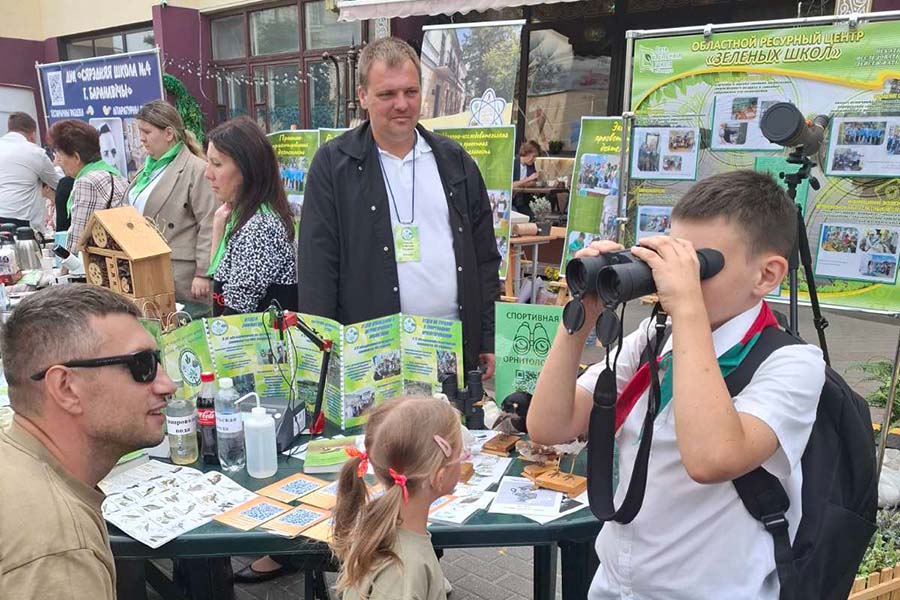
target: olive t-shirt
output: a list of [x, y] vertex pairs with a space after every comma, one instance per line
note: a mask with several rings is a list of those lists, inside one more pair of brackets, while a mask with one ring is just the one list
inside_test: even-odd
[[[420, 534], [398, 527], [396, 540], [392, 548], [400, 559], [399, 564], [395, 561], [384, 564], [364, 580], [359, 588], [345, 590], [342, 600], [358, 600], [364, 598], [371, 600], [447, 600], [443, 573], [433, 548], [430, 534]], [[367, 596], [360, 595], [360, 590], [370, 590]]]
[[101, 512], [103, 494], [69, 474], [38, 440], [14, 421], [6, 430], [0, 429], [0, 556], [0, 598], [72, 600], [102, 600], [115, 598], [115, 569], [106, 525]]

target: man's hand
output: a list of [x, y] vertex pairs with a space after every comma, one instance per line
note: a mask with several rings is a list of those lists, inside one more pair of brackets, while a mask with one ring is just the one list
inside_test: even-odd
[[699, 276], [699, 262], [696, 251], [691, 242], [683, 239], [664, 236], [655, 236], [641, 240], [640, 245], [631, 250], [634, 255], [648, 264], [652, 270], [659, 300], [666, 311], [674, 318], [679, 314], [697, 313], [701, 311], [705, 314], [705, 308]]
[[191, 288], [191, 294], [194, 299], [208, 299], [210, 292], [210, 280], [205, 277], [195, 276], [192, 281]]
[[[574, 258], [580, 258], [596, 257], [604, 254], [624, 250], [622, 245], [609, 240], [595, 241], [575, 253]], [[597, 294], [591, 294], [581, 299], [585, 310], [585, 323], [592, 327], [599, 317], [603, 309], [603, 304]]]
[[482, 381], [489, 379], [494, 376], [495, 368], [495, 354], [491, 353], [483, 353], [479, 355], [479, 362], [484, 368], [484, 372], [482, 376]]

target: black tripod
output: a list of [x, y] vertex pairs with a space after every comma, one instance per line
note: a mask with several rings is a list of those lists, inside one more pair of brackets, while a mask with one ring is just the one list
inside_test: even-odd
[[789, 259], [789, 286], [790, 290], [789, 307], [789, 332], [799, 337], [798, 295], [799, 291], [798, 273], [800, 264], [803, 266], [805, 278], [807, 282], [814, 323], [825, 362], [830, 366], [830, 362], [825, 335], [828, 322], [822, 314], [817, 294], [808, 239], [802, 206], [796, 202], [797, 187], [804, 179], [808, 179], [811, 187], [816, 191], [820, 188], [818, 180], [810, 174], [810, 169], [816, 165], [803, 153], [803, 147], [796, 147], [787, 157], [787, 163], [801, 165], [795, 173], [780, 172], [779, 176], [786, 182], [788, 196], [795, 202], [797, 213], [797, 234], [794, 248]]

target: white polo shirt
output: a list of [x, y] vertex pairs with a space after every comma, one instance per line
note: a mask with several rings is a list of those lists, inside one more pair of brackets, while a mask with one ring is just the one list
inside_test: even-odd
[[[402, 222], [408, 224], [412, 218], [419, 231], [421, 260], [417, 262], [397, 262], [401, 310], [404, 314], [459, 320], [457, 266], [453, 248], [453, 239], [449, 218], [449, 208], [432, 149], [422, 136], [418, 135], [414, 149], [402, 159], [378, 148], [391, 217], [392, 229]], [[415, 208], [413, 216], [412, 200], [414, 155], [415, 159]]]
[[[628, 599], [645, 600], [778, 600], [779, 587], [775, 567], [772, 536], [745, 509], [732, 483], [698, 484], [689, 477], [682, 463], [675, 436], [673, 404], [679, 400], [675, 397], [656, 418], [648, 470], [646, 494], [640, 512], [630, 524], [605, 523], [595, 544], [600, 563], [589, 593], [590, 600]], [[791, 540], [800, 522], [802, 475], [800, 461], [810, 435], [825, 377], [821, 350], [813, 345], [792, 345], [778, 349], [763, 362], [748, 385], [734, 400], [737, 411], [755, 416], [770, 426], [779, 440], [779, 449], [762, 466], [780, 479], [792, 503], [787, 514]], [[620, 506], [631, 477], [649, 394], [645, 391], [617, 434], [620, 482], [615, 497], [616, 506]], [[621, 392], [639, 365], [641, 353], [654, 329], [647, 320], [624, 340], [617, 370], [617, 388]], [[761, 304], [725, 323], [712, 333], [717, 358], [740, 341], [759, 313]], [[578, 380], [579, 385], [591, 393], [605, 362], [590, 367]], [[672, 338], [668, 340], [662, 353], [671, 351]]]
[[23, 135], [17, 132], [10, 132], [0, 138], [0, 217], [30, 221], [32, 227], [43, 230], [43, 217], [46, 213], [42, 189], [43, 183], [55, 189], [60, 178], [49, 158], [41, 147], [28, 141]]

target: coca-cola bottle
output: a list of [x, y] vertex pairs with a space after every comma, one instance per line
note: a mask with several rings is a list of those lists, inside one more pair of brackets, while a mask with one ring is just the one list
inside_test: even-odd
[[215, 400], [217, 393], [214, 372], [202, 372], [201, 377], [201, 388], [196, 402], [198, 418], [198, 432], [200, 437], [202, 461], [207, 464], [219, 464], [217, 444], [215, 410]]

